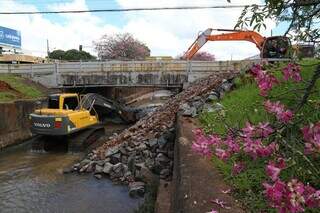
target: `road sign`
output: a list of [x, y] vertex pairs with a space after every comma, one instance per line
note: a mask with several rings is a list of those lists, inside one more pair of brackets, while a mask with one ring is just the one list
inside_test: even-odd
[[20, 31], [19, 31], [12, 29], [0, 26], [0, 47], [3, 46], [8, 47], [21, 48], [21, 35]]

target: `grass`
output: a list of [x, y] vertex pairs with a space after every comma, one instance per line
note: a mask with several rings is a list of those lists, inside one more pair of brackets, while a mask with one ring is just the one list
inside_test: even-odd
[[[236, 80], [236, 89], [226, 94], [220, 103], [224, 106], [224, 110], [219, 112], [205, 112], [200, 115], [200, 120], [204, 129], [208, 133], [216, 133], [225, 135], [228, 127], [242, 128], [247, 120], [254, 124], [264, 121], [274, 122], [274, 116], [267, 114], [264, 110], [262, 104], [263, 99], [260, 95], [257, 87], [254, 82], [247, 81], [243, 81], [243, 77]], [[231, 175], [232, 162], [237, 159], [231, 159], [227, 164], [214, 157], [212, 158], [213, 163], [221, 172], [224, 176], [226, 181], [232, 185], [235, 191], [234, 196], [241, 201], [248, 211], [253, 212], [276, 212], [267, 206], [263, 193], [262, 183], [267, 180], [265, 173], [264, 166], [269, 159], [259, 159], [255, 161], [244, 156], [240, 156], [241, 160], [245, 162], [247, 167], [246, 171], [236, 176]], [[308, 102], [295, 117], [294, 123], [284, 132], [286, 142], [296, 149], [303, 149], [303, 143], [301, 140], [300, 128], [310, 122], [316, 122], [320, 120], [320, 83], [318, 79], [315, 89], [309, 98]], [[297, 178], [306, 183], [307, 182], [320, 189], [320, 180], [318, 176], [314, 175], [309, 166], [301, 156], [292, 150], [285, 149], [283, 155], [290, 158], [293, 164], [281, 173], [281, 178], [285, 180], [293, 178]], [[301, 83], [297, 84], [288, 82], [290, 83], [281, 84], [272, 89], [270, 94], [273, 101], [279, 100], [291, 109], [295, 109], [298, 104], [297, 100], [301, 100], [305, 88], [305, 84]], [[305, 82], [312, 77], [315, 67], [311, 64], [320, 63], [316, 60], [305, 60], [300, 62], [302, 63], [302, 75]], [[280, 70], [285, 65], [281, 64], [280, 65], [269, 67], [269, 69]], [[320, 159], [312, 159], [313, 164], [320, 168]], [[276, 76], [281, 79], [280, 71], [276, 71]], [[276, 138], [271, 139], [276, 140]]]
[[155, 211], [155, 205], [157, 198], [158, 189], [159, 185], [159, 181], [157, 180], [147, 185], [146, 189], [146, 193], [144, 197], [144, 202], [138, 206], [138, 208], [133, 211], [136, 213], [154, 213]]
[[36, 86], [29, 83], [23, 78], [15, 75], [7, 74], [0, 74], [0, 81], [3, 81], [10, 85], [15, 91], [0, 91], [0, 102], [3, 102], [10, 101], [23, 98], [24, 99], [31, 99], [40, 97], [44, 95], [45, 94], [36, 87]]

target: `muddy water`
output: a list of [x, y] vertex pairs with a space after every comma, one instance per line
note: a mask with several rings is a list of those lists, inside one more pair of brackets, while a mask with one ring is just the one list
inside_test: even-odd
[[62, 169], [70, 165], [74, 162], [81, 158], [81, 154], [72, 154], [60, 149], [56, 150], [50, 150], [50, 152], [35, 152], [32, 148], [32, 141], [12, 148], [0, 153], [0, 212], [67, 212], [88, 212], [121, 213], [132, 212], [143, 201], [140, 199], [131, 199], [128, 195], [128, 191], [127, 187], [114, 185], [109, 180], [97, 180], [90, 175], [62, 174]]

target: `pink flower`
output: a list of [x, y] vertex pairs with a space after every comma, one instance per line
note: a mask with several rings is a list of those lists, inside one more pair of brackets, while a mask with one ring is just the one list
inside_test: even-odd
[[250, 122], [246, 122], [246, 126], [242, 129], [243, 133], [244, 138], [245, 137], [248, 137], [249, 138], [254, 136], [255, 130], [255, 126], [252, 126]]
[[266, 111], [270, 113], [275, 114], [277, 119], [282, 122], [284, 123], [288, 123], [293, 117], [293, 112], [284, 108], [286, 107], [278, 101], [276, 102], [272, 102], [269, 100], [268, 100], [264, 102], [264, 104]]
[[230, 158], [230, 153], [225, 150], [220, 148], [216, 148], [215, 151], [215, 155], [221, 160], [225, 161]]
[[219, 212], [213, 209], [209, 212], [206, 213], [217, 213]]
[[320, 208], [320, 190], [317, 191], [312, 187], [308, 185], [305, 186], [304, 184], [296, 179], [293, 179], [287, 183], [285, 183], [277, 179], [273, 185], [267, 183], [263, 183], [265, 190], [264, 192], [269, 202], [269, 205], [276, 208], [280, 212], [292, 212], [294, 213], [299, 212], [303, 212], [305, 207], [312, 208]]
[[287, 204], [290, 212], [300, 212], [304, 211], [304, 208], [305, 200], [303, 196], [304, 190], [305, 192], [305, 188], [304, 184], [295, 179], [293, 179], [287, 184], [288, 188], [288, 197], [289, 203]]
[[274, 181], [276, 181], [277, 180], [281, 170], [273, 165], [269, 163], [270, 164], [266, 166], [266, 172], [269, 177]]
[[278, 180], [272, 185], [271, 185], [267, 183], [263, 183], [263, 185], [265, 189], [265, 194], [268, 200], [270, 205], [278, 209], [282, 209], [283, 205], [283, 200], [285, 199], [286, 191], [287, 193], [286, 185], [285, 183], [279, 180]]
[[257, 129], [258, 134], [262, 137], [264, 137], [264, 138], [268, 136], [275, 131], [273, 130], [268, 122], [265, 123], [259, 123]]
[[283, 77], [285, 81], [287, 81], [291, 78], [292, 79], [296, 82], [300, 82], [302, 79], [301, 75], [300, 74], [301, 70], [300, 66], [292, 63], [290, 63], [286, 66], [288, 67], [283, 68], [282, 72], [284, 76]]
[[260, 95], [262, 96], [266, 96], [268, 91], [272, 89], [273, 85], [277, 84], [278, 82], [278, 80], [272, 74], [268, 74], [266, 71], [262, 70], [262, 69], [261, 65], [254, 65], [251, 69], [251, 73], [254, 77], [257, 83], [260, 90]]
[[233, 153], [238, 153], [240, 151], [240, 147], [232, 136], [229, 135], [225, 141], [224, 140], [224, 144], [228, 147], [228, 152]]
[[253, 126], [250, 122], [246, 122], [246, 126], [242, 129], [242, 136], [245, 137], [249, 138], [254, 137], [262, 137], [264, 138], [268, 136], [275, 131], [271, 128], [271, 127], [268, 122], [264, 123], [260, 123], [256, 126]]
[[233, 176], [234, 175], [236, 175], [242, 172], [245, 168], [245, 164], [242, 162], [238, 162], [240, 163], [234, 163], [232, 171]]
[[259, 149], [259, 153], [260, 157], [267, 157], [273, 154], [276, 150], [278, 146], [275, 142], [270, 143], [269, 145], [262, 147]]
[[278, 116], [278, 118], [281, 122], [286, 123], [287, 123], [293, 118], [293, 114], [292, 111], [288, 110], [281, 112]]
[[259, 151], [262, 147], [262, 145], [261, 140], [255, 140], [249, 139], [245, 139], [244, 146], [243, 151], [244, 149], [244, 152], [251, 156], [254, 160], [255, 159], [258, 157], [258, 149]]
[[214, 145], [220, 145], [222, 142], [221, 138], [219, 136], [215, 135], [210, 135], [208, 139], [209, 140], [209, 144]]
[[320, 153], [320, 122], [316, 123], [318, 124], [311, 124], [308, 126], [303, 127], [301, 130], [303, 134], [303, 138], [305, 141], [305, 154]]
[[192, 145], [192, 150], [202, 155], [210, 157], [212, 153], [211, 150], [210, 146], [209, 145], [206, 141], [195, 141]]
[[258, 157], [267, 157], [271, 155], [275, 152], [277, 146], [276, 145], [274, 142], [266, 146], [261, 143], [263, 142], [259, 139], [254, 140], [249, 138], [245, 138], [244, 141], [243, 151], [249, 155], [254, 159], [255, 159]]

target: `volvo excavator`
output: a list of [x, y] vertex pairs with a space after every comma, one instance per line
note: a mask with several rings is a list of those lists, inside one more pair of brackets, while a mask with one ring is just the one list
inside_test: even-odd
[[[213, 29], [209, 28], [201, 33], [188, 49], [182, 58], [190, 60], [207, 41], [247, 41], [255, 44], [260, 51], [260, 58], [291, 58], [291, 43], [288, 38], [283, 36], [279, 36], [265, 37], [256, 32], [252, 31], [235, 30], [223, 29]], [[215, 34], [210, 34], [214, 31], [223, 31], [227, 33]]]
[[77, 93], [62, 93], [60, 94], [53, 94], [48, 97], [48, 106], [44, 108], [38, 109], [30, 115], [31, 125], [31, 132], [35, 135], [45, 136], [48, 138], [60, 140], [62, 137], [67, 140], [70, 150], [82, 150], [86, 144], [84, 143], [91, 143], [104, 133], [104, 124], [109, 121], [115, 123], [130, 123], [136, 121], [135, 112], [125, 107], [114, 101], [97, 94], [91, 93], [79, 96]]

